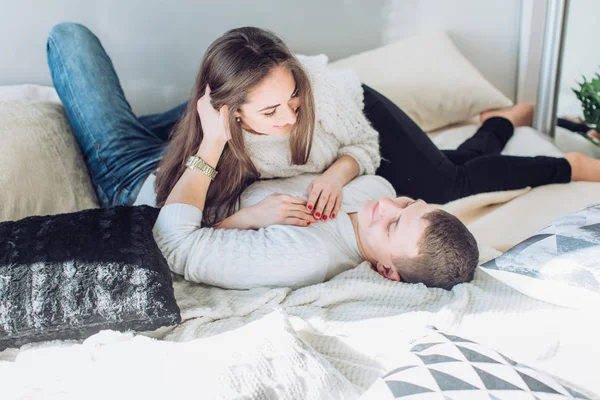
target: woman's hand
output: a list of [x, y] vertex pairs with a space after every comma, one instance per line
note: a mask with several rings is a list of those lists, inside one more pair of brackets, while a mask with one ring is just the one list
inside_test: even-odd
[[307, 205], [306, 206], [309, 212], [313, 212], [316, 219], [321, 219], [326, 220], [329, 218], [334, 218], [338, 214], [342, 204], [342, 198], [343, 194], [342, 185], [336, 180], [325, 175], [321, 175], [313, 180], [307, 189], [308, 197]]
[[275, 193], [268, 196], [257, 204], [241, 210], [244, 214], [245, 225], [255, 229], [264, 228], [273, 225], [284, 225], [307, 226], [316, 221], [311, 212], [306, 209], [306, 201], [300, 198], [288, 195]]
[[[227, 142], [231, 137], [228, 126], [229, 110], [228, 106], [222, 106], [218, 111], [214, 109], [210, 101], [210, 89], [207, 84], [205, 93], [197, 102], [197, 111], [200, 118], [204, 136], [196, 152], [196, 156], [200, 157], [206, 163], [215, 169], [217, 165]], [[204, 210], [208, 191], [211, 181], [208, 175], [191, 170], [186, 168], [167, 197], [165, 205], [173, 203], [182, 203], [194, 206], [201, 210]]]
[[231, 135], [228, 122], [229, 120], [229, 108], [227, 105], [223, 105], [219, 110], [215, 110], [211, 103], [210, 90], [209, 84], [207, 85], [203, 96], [197, 101], [197, 111], [199, 115], [203, 132], [203, 140], [213, 140], [221, 143], [225, 143], [231, 139]]

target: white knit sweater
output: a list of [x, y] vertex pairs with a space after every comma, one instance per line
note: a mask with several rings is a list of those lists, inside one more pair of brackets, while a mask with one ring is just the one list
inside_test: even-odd
[[327, 66], [328, 59], [325, 55], [311, 56], [298, 56], [311, 82], [314, 98], [316, 119], [313, 146], [307, 163], [303, 165], [292, 165], [289, 141], [289, 136], [259, 136], [244, 131], [244, 138], [247, 150], [254, 164], [263, 178], [288, 177], [306, 173], [322, 173], [338, 158], [343, 155], [350, 155], [358, 162], [360, 170], [359, 174], [374, 174], [380, 163], [379, 135], [363, 114], [363, 93], [360, 80], [356, 74], [350, 70], [335, 70]]
[[[289, 135], [281, 136], [269, 136], [257, 135], [244, 131], [244, 140], [249, 155], [262, 178], [290, 177], [306, 173], [322, 173], [337, 159], [343, 155], [353, 156], [359, 166], [359, 175], [374, 174], [380, 164], [379, 135], [363, 114], [363, 91], [358, 76], [350, 70], [330, 69], [327, 64], [328, 59], [325, 55], [311, 56], [297, 56], [303, 65], [311, 82], [315, 103], [315, 129], [312, 149], [307, 163], [303, 165], [292, 165], [289, 141]], [[155, 196], [154, 186], [155, 178], [152, 173], [145, 181], [136, 200], [134, 205], [145, 204], [155, 206]]]
[[[395, 197], [392, 185], [380, 176], [368, 175], [357, 178], [344, 187], [343, 204], [341, 211], [335, 219], [316, 223], [306, 227], [276, 225], [257, 230], [215, 229], [201, 227], [202, 211], [192, 205], [177, 203], [163, 206], [153, 229], [155, 239], [173, 272], [184, 276], [186, 280], [232, 289], [246, 289], [263, 286], [296, 288], [322, 282], [346, 270], [355, 267], [362, 262], [353, 228], [348, 213], [356, 212], [364, 201], [370, 199], [377, 200], [383, 197]], [[307, 174], [289, 178], [258, 181], [245, 190], [241, 199], [241, 207], [245, 208], [257, 203], [272, 193], [286, 193], [306, 199], [305, 188], [316, 175]]]

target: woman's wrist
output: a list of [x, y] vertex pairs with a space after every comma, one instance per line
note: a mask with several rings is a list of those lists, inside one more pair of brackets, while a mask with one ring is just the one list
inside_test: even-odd
[[248, 210], [251, 208], [244, 208], [246, 209], [241, 209], [225, 219], [214, 228], [221, 229], [239, 229], [243, 230], [258, 229], [252, 222], [252, 216], [251, 211]]
[[330, 182], [338, 183], [342, 188], [349, 182], [353, 179], [350, 174], [340, 168], [336, 168], [338, 169], [327, 170], [322, 174], [323, 178]]
[[[192, 205], [202, 210], [204, 210], [207, 195], [209, 187], [212, 181], [208, 173], [186, 168], [166, 199], [165, 204], [178, 203], [183, 203]], [[225, 144], [221, 144], [217, 141], [203, 140], [195, 155], [213, 168], [217, 165]]]
[[336, 183], [343, 187], [344, 186], [350, 181], [346, 180], [342, 174], [338, 173], [340, 171], [326, 171], [322, 174], [324, 178], [325, 179], [330, 182]]
[[225, 146], [227, 142], [225, 140], [221, 140], [214, 138], [204, 138], [201, 143], [195, 155], [199, 157], [212, 167], [215, 168], [221, 156]]
[[257, 229], [259, 228], [253, 219], [254, 216], [253, 211], [253, 207], [249, 207], [247, 208], [241, 209], [238, 211], [239, 223], [242, 228], [239, 229]]
[[323, 174], [326, 179], [334, 181], [339, 184], [343, 187], [357, 176], [359, 172], [359, 168], [358, 164], [355, 159], [347, 155], [343, 155], [335, 161]]

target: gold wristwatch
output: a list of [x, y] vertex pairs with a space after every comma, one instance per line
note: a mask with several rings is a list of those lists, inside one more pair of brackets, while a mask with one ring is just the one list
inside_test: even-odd
[[193, 155], [188, 160], [185, 165], [187, 167], [191, 169], [195, 169], [207, 175], [213, 182], [217, 175], [217, 171], [213, 167], [208, 164], [201, 158]]

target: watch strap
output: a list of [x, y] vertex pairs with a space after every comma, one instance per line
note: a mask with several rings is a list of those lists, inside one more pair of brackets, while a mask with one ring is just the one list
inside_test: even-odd
[[193, 155], [188, 159], [185, 165], [188, 168], [197, 170], [207, 175], [213, 182], [216, 177], [218, 172], [214, 168], [208, 164], [201, 158], [197, 156]]

